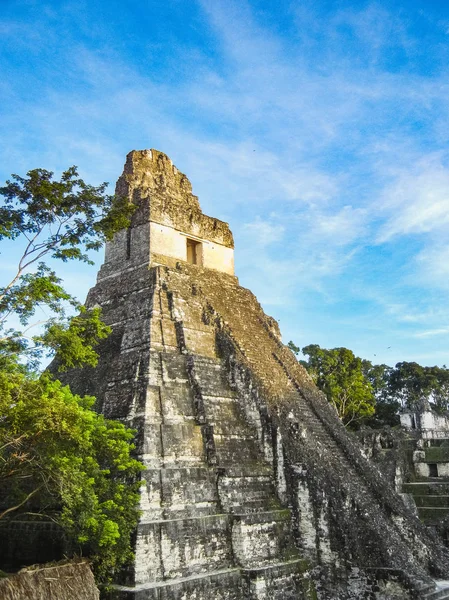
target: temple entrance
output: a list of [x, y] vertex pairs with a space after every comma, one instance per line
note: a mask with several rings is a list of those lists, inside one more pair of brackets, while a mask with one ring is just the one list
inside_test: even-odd
[[432, 463], [428, 463], [429, 473], [429, 477], [438, 477], [438, 468], [437, 464]]
[[201, 242], [196, 241], [192, 239], [187, 238], [187, 262], [191, 264], [202, 265], [202, 246]]

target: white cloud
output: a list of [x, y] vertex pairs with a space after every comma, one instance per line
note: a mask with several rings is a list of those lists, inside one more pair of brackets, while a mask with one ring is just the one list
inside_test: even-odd
[[415, 334], [414, 333], [414, 337], [418, 338], [435, 337], [433, 336], [445, 335], [449, 334], [449, 327], [445, 327], [443, 328], [426, 330], [426, 331], [419, 332]]
[[443, 165], [440, 156], [431, 156], [421, 160], [419, 164], [409, 169], [399, 171], [394, 180], [383, 192], [380, 209], [382, 213], [387, 215], [386, 221], [382, 227], [378, 236], [378, 243], [390, 241], [394, 237], [403, 235], [429, 233], [447, 228], [449, 224], [449, 168]]
[[415, 264], [417, 268], [416, 276], [418, 285], [425, 285], [437, 288], [449, 289], [449, 243], [438, 243], [438, 240], [435, 244], [431, 244], [422, 250], [415, 258]]
[[245, 224], [244, 227], [259, 246], [265, 246], [282, 240], [285, 229], [282, 225], [268, 222], [270, 221], [265, 221], [258, 217], [254, 222]]
[[319, 243], [325, 245], [328, 249], [330, 244], [337, 250], [338, 247], [347, 246], [362, 239], [366, 235], [368, 228], [368, 215], [366, 210], [346, 205], [339, 209], [337, 208], [333, 213], [330, 208], [325, 212], [311, 211], [309, 215], [309, 226], [308, 237], [313, 238]]
[[[39, 16], [27, 39], [28, 23], [10, 31], [10, 47], [19, 44], [21, 35], [30, 49], [41, 40], [58, 49], [29, 81], [32, 98], [23, 93], [15, 77], [1, 84], [8, 94], [9, 114], [4, 136], [12, 142], [0, 149], [2, 166], [20, 173], [37, 166], [55, 169], [78, 163], [82, 177], [91, 182], [114, 181], [121, 170], [126, 152], [134, 148], [155, 147], [167, 153], [191, 180], [205, 212], [229, 221], [236, 230], [236, 260], [243, 283], [256, 291], [263, 303], [300, 305], [308, 291], [313, 295], [317, 311], [326, 312], [336, 300], [365, 304], [372, 328], [386, 323], [389, 333], [405, 325], [423, 332], [439, 330], [448, 321], [443, 301], [432, 292], [449, 285], [449, 250], [445, 247], [449, 225], [449, 173], [445, 154], [449, 135], [448, 75], [446, 71], [424, 76], [406, 65], [418, 46], [402, 15], [377, 4], [338, 10], [324, 18], [313, 0], [281, 6], [295, 28], [293, 11], [298, 11], [296, 34], [287, 39], [247, 1], [201, 1], [204, 35], [209, 47], [189, 47], [189, 40], [171, 38], [158, 49], [170, 55], [170, 69], [150, 61], [152, 27], [139, 41], [139, 59], [130, 60], [134, 45], [101, 37], [109, 25], [96, 23], [95, 46], [88, 43], [91, 27], [88, 3], [81, 15], [76, 2], [66, 16], [63, 33], [56, 27], [48, 39]], [[386, 255], [400, 250], [406, 236], [420, 239], [400, 262]], [[397, 49], [405, 59], [397, 72], [390, 71], [384, 60]], [[425, 303], [409, 295], [412, 286], [425, 286]], [[68, 36], [72, 22], [80, 27], [85, 36]], [[376, 292], [388, 286], [383, 303], [376, 300]], [[369, 269], [384, 264], [373, 276]], [[356, 322], [352, 313], [346, 329]], [[376, 240], [382, 247], [372, 248]]]

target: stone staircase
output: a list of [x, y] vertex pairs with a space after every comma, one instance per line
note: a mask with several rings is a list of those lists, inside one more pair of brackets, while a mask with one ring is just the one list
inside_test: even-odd
[[307, 597], [311, 582], [303, 575], [308, 567], [296, 549], [291, 531], [291, 511], [281, 503], [275, 489], [273, 467], [263, 452], [256, 427], [248, 421], [237, 392], [231, 388], [222, 361], [216, 357], [214, 327], [201, 324], [202, 305], [192, 298], [182, 322], [172, 317], [175, 310], [181, 311], [174, 297], [158, 288], [153, 300], [152, 323], [152, 352], [149, 373], [149, 400], [145, 409], [145, 434], [141, 453], [148, 468], [144, 475], [147, 484], [142, 503], [143, 517], [137, 531], [135, 573], [129, 585], [118, 586], [115, 593], [121, 598], [152, 599], [187, 597], [235, 600], [246, 598], [257, 600], [290, 600]]
[[436, 581], [436, 588], [431, 585], [426, 585], [421, 588], [419, 597], [423, 600], [445, 600], [449, 599], [449, 582], [444, 582], [444, 584], [440, 584]]
[[[295, 513], [296, 525], [301, 540], [315, 533], [315, 538], [306, 550], [306, 555], [313, 559], [318, 556], [331, 562], [337, 558], [334, 548], [329, 548], [329, 540], [335, 533], [328, 519], [329, 512], [338, 512], [339, 526], [345, 537], [340, 543], [340, 550], [351, 546], [353, 555], [366, 556], [373, 566], [389, 559], [391, 568], [409, 562], [412, 577], [417, 581], [424, 575], [419, 569], [413, 572], [416, 559], [411, 541], [427, 534], [412, 518], [409, 523], [402, 515], [404, 508], [402, 501], [392, 491], [384, 493], [384, 500], [373, 499], [385, 485], [377, 470], [371, 468], [362, 458], [360, 448], [350, 443], [342, 427], [337, 427], [331, 407], [318, 396], [309, 379], [301, 370], [292, 354], [282, 347], [276, 333], [250, 292], [220, 279], [220, 285], [210, 285], [214, 275], [208, 275], [208, 285], [202, 298], [202, 282], [199, 276], [196, 283], [198, 300], [202, 300], [202, 317], [204, 322], [214, 322], [228, 339], [232, 350], [221, 352], [223, 356], [234, 353], [238, 361], [249, 366], [257, 384], [273, 402], [271, 410], [282, 415], [280, 426], [284, 428], [282, 442], [285, 450], [294, 464], [306, 464], [307, 476], [325, 484], [327, 488], [335, 490], [333, 497], [320, 501], [318, 509], [307, 497], [299, 513]], [[228, 456], [232, 463], [239, 454], [231, 453], [236, 447], [229, 432], [214, 432], [215, 450], [224, 465]], [[217, 391], [209, 387], [210, 382], [216, 382], [220, 365], [211, 361], [207, 366], [202, 358], [202, 384], [205, 397], [218, 397]], [[170, 274], [167, 288], [175, 291], [174, 300], [189, 298], [188, 279], [182, 273]], [[244, 388], [237, 379], [246, 377], [245, 373], [232, 372], [232, 366], [225, 361], [228, 379], [233, 383], [222, 407], [229, 411], [233, 396]], [[255, 435], [248, 430], [244, 436], [236, 430], [234, 438], [244, 440], [248, 445], [246, 459], [251, 460], [252, 447], [257, 448]], [[430, 598], [444, 597], [428, 577], [427, 587], [420, 592], [413, 586], [414, 592]], [[297, 486], [295, 494], [299, 497], [300, 484], [304, 481], [303, 470], [300, 466], [290, 485]], [[253, 419], [257, 429], [264, 429], [263, 404], [259, 403], [259, 416]], [[251, 414], [254, 410], [247, 397], [240, 396], [239, 405]], [[391, 519], [391, 511], [397, 511], [397, 521]], [[186, 351], [194, 353], [195, 349], [190, 346]], [[215, 371], [215, 377], [206, 375]], [[385, 503], [391, 506], [385, 511]], [[312, 518], [316, 524], [311, 528]]]
[[413, 459], [416, 479], [403, 485], [403, 492], [412, 495], [415, 502], [420, 519], [428, 525], [436, 525], [449, 515], [449, 439], [443, 438], [421, 440], [422, 447], [413, 453]]

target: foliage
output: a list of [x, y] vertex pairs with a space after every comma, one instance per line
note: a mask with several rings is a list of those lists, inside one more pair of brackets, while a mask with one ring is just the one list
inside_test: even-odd
[[449, 407], [449, 370], [445, 367], [424, 367], [414, 362], [401, 362], [396, 364], [395, 369], [393, 369], [389, 380], [389, 392], [391, 396], [395, 398], [402, 407], [420, 411], [430, 407], [434, 408], [439, 412], [447, 411]]
[[133, 433], [118, 422], [110, 421], [90, 409], [95, 398], [75, 396], [58, 381], [53, 381], [48, 374], [33, 378], [19, 369], [0, 373], [0, 492], [6, 496], [6, 507], [0, 515], [4, 519], [16, 519], [25, 516], [53, 520], [62, 526], [74, 552], [92, 556], [97, 576], [102, 580], [130, 558], [129, 538], [138, 518], [139, 483], [137, 478], [142, 465], [130, 456]]
[[[47, 263], [49, 259], [62, 261], [77, 260], [90, 263], [89, 251], [97, 249], [118, 230], [129, 225], [129, 218], [134, 208], [127, 200], [106, 195], [106, 183], [94, 188], [78, 177], [76, 166], [63, 173], [60, 181], [53, 181], [53, 174], [42, 169], [31, 170], [25, 178], [14, 175], [0, 191], [4, 201], [0, 209], [0, 240], [22, 243], [23, 250], [12, 279], [0, 288], [0, 496], [2, 500], [1, 519], [31, 518], [57, 521], [63, 529], [72, 551], [90, 555], [99, 580], [107, 580], [113, 572], [131, 557], [130, 536], [138, 517], [140, 463], [131, 457], [133, 432], [119, 423], [107, 420], [90, 409], [95, 399], [90, 397], [80, 398], [46, 373], [39, 376], [34, 372], [43, 354], [57, 355], [59, 370], [86, 365], [94, 366], [98, 359], [95, 346], [112, 331], [102, 322], [99, 308], [88, 310], [65, 290], [60, 279]], [[40, 308], [51, 312], [41, 331], [29, 338], [30, 322]], [[76, 309], [78, 314], [71, 319], [67, 318], [67, 309]]]
[[[63, 353], [71, 339], [67, 365], [61, 354], [61, 367], [78, 366], [86, 362], [93, 365], [96, 359], [95, 352], [80, 352], [83, 345], [93, 346], [97, 342], [88, 334], [96, 331], [99, 340], [107, 334], [108, 330], [100, 326], [98, 311], [83, 311], [81, 323], [71, 326], [68, 336], [68, 324], [64, 319], [67, 308], [81, 310], [78, 301], [65, 291], [58, 276], [43, 260], [58, 259], [63, 261], [76, 260], [91, 263], [88, 252], [99, 249], [105, 239], [111, 239], [115, 232], [129, 225], [129, 218], [135, 208], [126, 199], [106, 194], [106, 182], [97, 187], [86, 184], [78, 175], [76, 167], [72, 167], [63, 173], [60, 181], [53, 181], [53, 173], [42, 169], [29, 170], [26, 179], [14, 174], [0, 190], [4, 203], [0, 208], [0, 240], [16, 240], [24, 246], [13, 276], [9, 282], [0, 287], [0, 362], [7, 360], [7, 355], [26, 357], [34, 366], [46, 348]], [[30, 321], [39, 307], [49, 309], [54, 317], [45, 324], [48, 337], [44, 334], [30, 338], [27, 334]], [[19, 321], [24, 330], [8, 327], [11, 318]]]
[[400, 404], [396, 398], [391, 395], [391, 391], [390, 380], [393, 372], [392, 368], [384, 364], [378, 365], [373, 365], [369, 360], [362, 360], [362, 366], [365, 377], [369, 380], [372, 386], [376, 401], [375, 414], [366, 420], [365, 424], [376, 429], [385, 426], [395, 427], [400, 424], [399, 414]]
[[[329, 400], [336, 408], [339, 416], [345, 424], [353, 426], [363, 423], [372, 427], [395, 426], [399, 425], [399, 411], [405, 408], [418, 411], [432, 409], [440, 413], [449, 411], [449, 370], [445, 367], [424, 367], [414, 362], [399, 362], [394, 368], [384, 364], [374, 365], [369, 361], [355, 357], [351, 350], [345, 348], [323, 349], [313, 344], [302, 349], [302, 353], [309, 359], [301, 362], [311, 375], [317, 385], [326, 395]], [[296, 355], [301, 351], [292, 341], [287, 345]]]
[[295, 345], [293, 341], [289, 341], [287, 345], [290, 350], [296, 355], [298, 355], [300, 352], [301, 351], [299, 347]]
[[339, 417], [345, 424], [354, 426], [375, 413], [375, 399], [372, 385], [364, 374], [362, 360], [354, 355], [351, 350], [344, 348], [337, 348], [329, 350], [323, 349], [318, 345], [313, 344], [303, 348], [301, 352], [309, 358], [303, 363], [319, 389], [323, 391], [332, 405], [336, 408]]

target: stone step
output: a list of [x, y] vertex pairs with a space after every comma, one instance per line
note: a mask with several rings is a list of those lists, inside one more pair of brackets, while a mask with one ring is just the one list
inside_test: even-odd
[[215, 452], [219, 466], [227, 467], [228, 465], [239, 464], [256, 464], [259, 462], [264, 462], [264, 458], [261, 452], [257, 437], [242, 437], [227, 435], [219, 435], [214, 433]]
[[263, 476], [253, 476], [231, 477], [224, 475], [218, 479], [218, 489], [221, 506], [224, 510], [233, 514], [255, 512], [279, 508], [280, 506], [271, 477]]
[[445, 600], [449, 599], [449, 587], [445, 587], [443, 588], [438, 588], [433, 590], [426, 593], [422, 596], [423, 600]]
[[243, 464], [237, 464], [229, 465], [224, 468], [218, 468], [219, 472], [226, 477], [273, 477], [273, 471], [271, 465], [264, 461], [262, 462], [258, 462], [250, 466]]
[[237, 561], [244, 568], [260, 567], [280, 562], [300, 558], [294, 545], [290, 530], [291, 522], [291, 514], [289, 509], [280, 509], [248, 514], [236, 514], [232, 519], [232, 539], [233, 551]]
[[224, 397], [203, 395], [203, 401], [204, 409], [208, 423], [214, 426], [214, 431], [219, 432], [230, 432], [234, 431], [245, 432], [251, 435], [256, 435], [255, 427], [248, 422], [244, 411], [238, 398], [236, 397]]
[[446, 496], [449, 495], [449, 481], [421, 481], [417, 482], [411, 482], [403, 484], [403, 493], [409, 493], [413, 495], [442, 495]]
[[248, 597], [254, 600], [296, 600], [299, 598], [316, 598], [316, 594], [312, 582], [303, 575], [307, 570], [309, 565], [304, 559], [294, 559], [257, 568], [247, 569], [242, 569], [242, 574], [248, 585]]
[[207, 573], [172, 579], [168, 581], [160, 581], [132, 586], [114, 586], [111, 596], [111, 600], [171, 600], [175, 598], [180, 598], [200, 600], [235, 600], [239, 595], [242, 585], [242, 574], [240, 568], [232, 568], [211, 571]]
[[186, 577], [131, 586], [115, 585], [110, 596], [110, 600], [171, 600], [175, 598], [182, 598], [188, 600], [239, 600], [246, 598], [253, 600], [296, 600], [303, 597], [315, 597], [312, 583], [304, 575], [308, 567], [307, 562], [301, 559], [276, 563], [259, 568], [245, 569], [235, 568], [223, 569]]
[[426, 522], [430, 522], [439, 521], [449, 514], [449, 507], [438, 507], [433, 506], [429, 507], [418, 507], [418, 515], [421, 520]]
[[413, 495], [414, 500], [418, 508], [423, 507], [436, 507], [445, 508], [445, 507], [449, 508], [449, 496], [439, 495]]
[[137, 529], [135, 553], [135, 583], [146, 583], [168, 579], [174, 579], [217, 570], [231, 568], [234, 564], [231, 543], [231, 519], [229, 515], [220, 514], [201, 517], [176, 519], [139, 523]]

